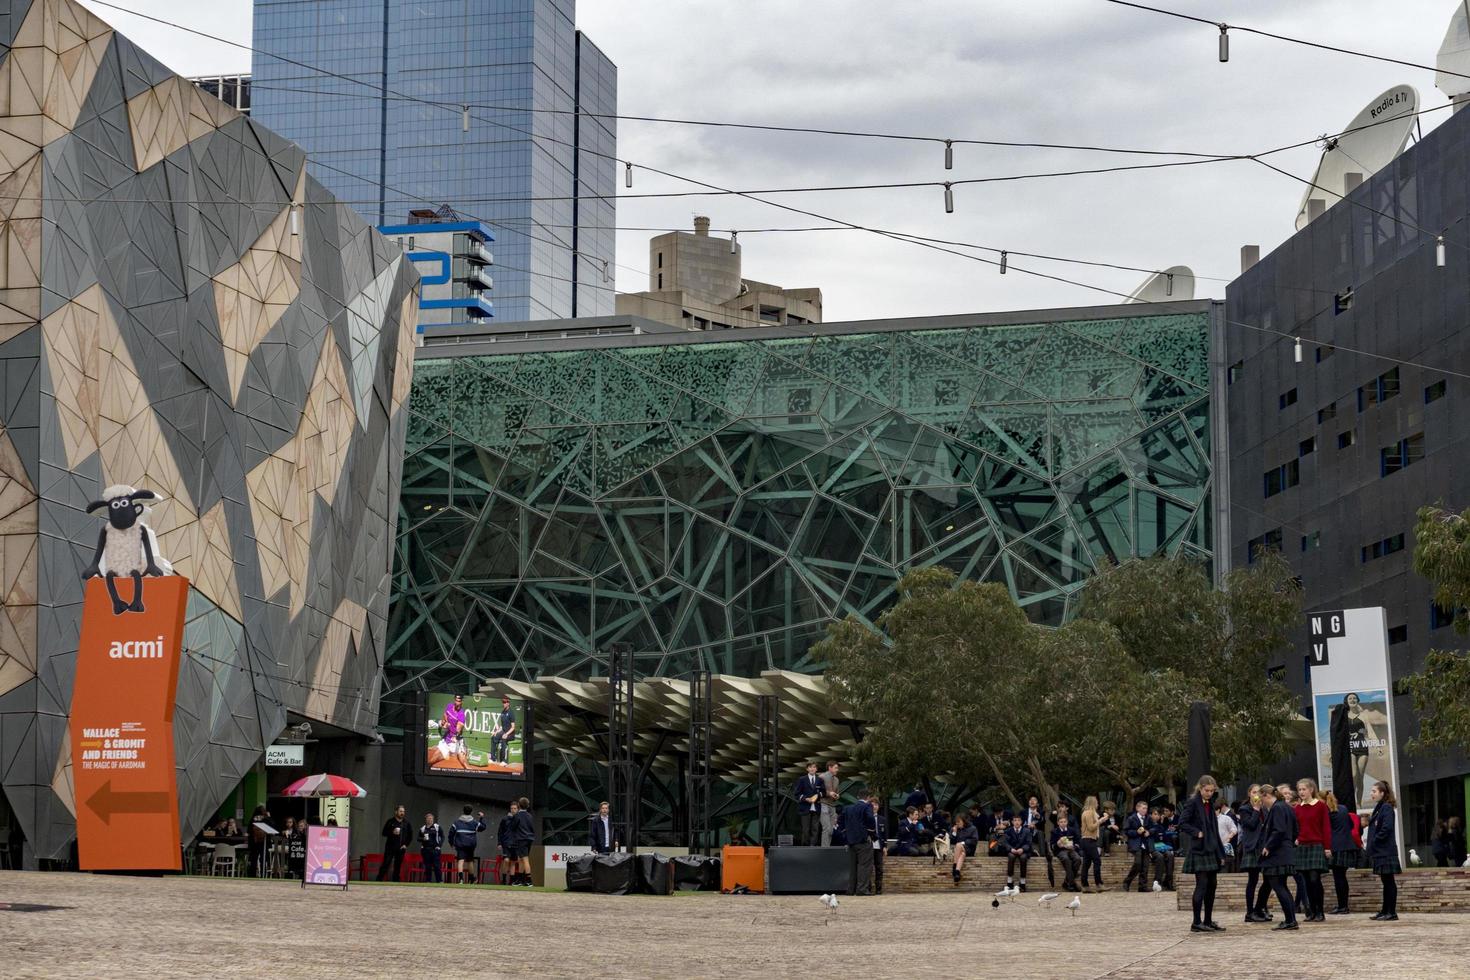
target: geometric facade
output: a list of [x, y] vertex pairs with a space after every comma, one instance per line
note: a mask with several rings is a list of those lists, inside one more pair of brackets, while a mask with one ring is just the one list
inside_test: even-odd
[[64, 857], [74, 833], [67, 721], [86, 567], [100, 522], [84, 510], [104, 486], [126, 482], [160, 494], [151, 519], [163, 554], [192, 582], [177, 703], [176, 748], [183, 834], [191, 837], [293, 715], [365, 733], [374, 728], [386, 624], [386, 589], [416, 308], [417, 275], [392, 246], [306, 174], [302, 151], [172, 73], [72, 0], [0, 0], [0, 583], [5, 599], [0, 628], [0, 783], [39, 858]]
[[[595, 676], [609, 643], [631, 643], [640, 675], [678, 676], [696, 667], [748, 677], [773, 669], [820, 671], [809, 652], [830, 621], [854, 614], [870, 622], [894, 601], [897, 579], [911, 566], [944, 565], [968, 580], [1003, 582], [1035, 622], [1057, 625], [1073, 612], [1077, 592], [1101, 562], [1166, 552], [1212, 561], [1211, 305], [1201, 302], [977, 317], [948, 317], [710, 333], [678, 331], [642, 320], [638, 336], [560, 337], [558, 323], [527, 342], [430, 344], [417, 352], [406, 441], [385, 692], [384, 727], [395, 726], [413, 690], [458, 690], [485, 677]], [[565, 801], [568, 814], [587, 813], [579, 799]], [[554, 774], [548, 817], [558, 804]]]

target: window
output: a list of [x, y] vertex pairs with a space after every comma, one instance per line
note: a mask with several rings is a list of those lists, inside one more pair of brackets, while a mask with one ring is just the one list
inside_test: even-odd
[[1403, 550], [1405, 545], [1405, 535], [1401, 533], [1372, 543], [1361, 548], [1361, 558], [1364, 563], [1384, 557]]
[[1381, 476], [1385, 477], [1423, 459], [1423, 434], [1419, 433], [1408, 437], [1380, 450], [1380, 462]]
[[1267, 675], [1269, 680], [1281, 683], [1285, 681], [1285, 665], [1276, 665], [1268, 668]]
[[1267, 531], [1262, 535], [1252, 539], [1248, 543], [1247, 561], [1252, 564], [1259, 555], [1267, 551], [1280, 551], [1282, 547], [1283, 535], [1280, 527]]
[[1237, 361], [1228, 367], [1227, 384], [1234, 384], [1242, 376], [1243, 370], [1243, 361]]
[[[1303, 656], [1303, 684], [1310, 689], [1311, 681], [1311, 674], [1312, 656], [1309, 654]], [[1309, 708], [1309, 705], [1303, 707]]]
[[1336, 417], [1337, 412], [1335, 402], [1329, 404], [1318, 410], [1317, 415], [1318, 424], [1321, 424]]
[[1320, 549], [1321, 534], [1320, 530], [1315, 530], [1301, 536], [1301, 551], [1305, 552]]
[[1297, 403], [1298, 397], [1298, 388], [1292, 388], [1279, 396], [1279, 408], [1284, 409]]
[[1446, 380], [1440, 380], [1426, 387], [1424, 393], [1424, 401], [1426, 405], [1443, 398], [1446, 392]]
[[1293, 459], [1287, 463], [1264, 473], [1264, 495], [1269, 498], [1299, 484], [1299, 460]]
[[1316, 436], [1311, 436], [1299, 443], [1299, 457], [1303, 457], [1316, 451]]
[[657, 268], [662, 270], [663, 266], [663, 252], [657, 253]]
[[1318, 345], [1316, 348], [1315, 358], [1318, 363], [1330, 358], [1335, 352], [1335, 346], [1329, 345]]
[[1398, 395], [1400, 390], [1399, 370], [1396, 366], [1358, 389], [1358, 406], [1360, 411], [1379, 403], [1386, 401]]
[[662, 273], [657, 273], [657, 289], [662, 291], [663, 287], [663, 278]]
[[1338, 315], [1350, 309], [1353, 303], [1354, 294], [1352, 288], [1348, 287], [1347, 289], [1334, 295], [1334, 315]]
[[1448, 609], [1431, 600], [1430, 607], [1430, 630], [1437, 630], [1453, 624], [1455, 619], [1455, 610]]
[[1407, 642], [1408, 638], [1408, 631], [1406, 623], [1389, 628], [1388, 633], [1388, 641], [1390, 645], [1395, 645]]
[[1337, 443], [1339, 449], [1344, 449], [1356, 444], [1356, 439], [1355, 430], [1350, 430], [1339, 433]]

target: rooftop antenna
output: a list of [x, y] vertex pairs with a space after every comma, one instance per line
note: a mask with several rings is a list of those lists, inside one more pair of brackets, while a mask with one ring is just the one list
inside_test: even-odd
[[1190, 300], [1194, 298], [1195, 278], [1191, 268], [1181, 265], [1176, 265], [1152, 274], [1132, 292], [1124, 302], [1130, 304], [1168, 302]]
[[1338, 201], [1355, 186], [1368, 180], [1403, 151], [1413, 128], [1419, 107], [1419, 95], [1411, 85], [1398, 85], [1377, 96], [1358, 112], [1339, 135], [1322, 137], [1323, 151], [1314, 175], [1305, 191], [1295, 219], [1295, 227], [1300, 230]]
[[1437, 55], [1435, 83], [1436, 87], [1447, 96], [1454, 105], [1453, 111], [1458, 112], [1470, 99], [1470, 78], [1462, 77], [1470, 74], [1470, 0], [1462, 0], [1456, 5]]

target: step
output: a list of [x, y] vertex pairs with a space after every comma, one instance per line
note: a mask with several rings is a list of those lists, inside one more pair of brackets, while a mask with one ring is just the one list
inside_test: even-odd
[[[1417, 868], [1398, 875], [1398, 912], [1470, 912], [1470, 868]], [[1354, 869], [1349, 871], [1349, 909], [1354, 913], [1376, 913], [1381, 906], [1381, 880], [1368, 870]], [[1215, 908], [1233, 913], [1232, 918], [1244, 916], [1244, 892], [1248, 876], [1244, 873], [1226, 873], [1218, 876]], [[1193, 885], [1192, 876], [1180, 874], [1178, 878], [1177, 908], [1190, 910]], [[1335, 905], [1335, 893], [1330, 872], [1324, 875], [1323, 885], [1328, 907]], [[1268, 908], [1279, 916], [1279, 909], [1273, 896]]]

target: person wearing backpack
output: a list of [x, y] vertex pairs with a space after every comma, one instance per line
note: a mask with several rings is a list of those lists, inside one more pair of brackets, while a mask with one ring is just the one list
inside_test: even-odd
[[476, 815], [472, 815], [473, 807], [467, 803], [463, 808], [462, 815], [456, 819], [451, 828], [451, 840], [456, 852], [456, 873], [458, 883], [467, 883], [465, 866], [470, 865], [469, 875], [471, 881], [478, 881], [478, 868], [475, 853], [478, 843], [478, 834], [486, 830], [483, 810]]

